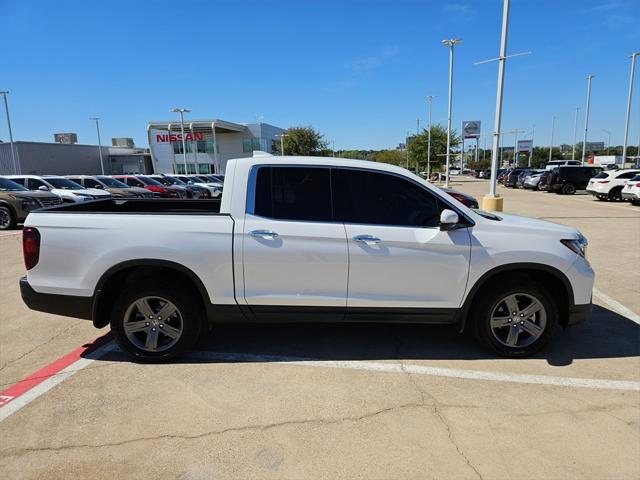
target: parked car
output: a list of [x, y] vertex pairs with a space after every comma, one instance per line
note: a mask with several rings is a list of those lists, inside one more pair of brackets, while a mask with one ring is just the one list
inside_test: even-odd
[[169, 186], [163, 185], [159, 182], [153, 179], [143, 175], [115, 175], [113, 177], [132, 187], [144, 188], [152, 192], [162, 198], [186, 198], [186, 190], [180, 187]]
[[184, 189], [186, 198], [198, 199], [203, 198], [211, 198], [208, 190], [199, 186], [185, 183], [178, 179], [174, 177], [167, 175], [150, 175], [149, 178], [155, 180], [163, 185], [168, 186], [176, 186]]
[[563, 166], [582, 166], [582, 165], [581, 161], [573, 160], [553, 160], [548, 162], [545, 168], [547, 170], [552, 170], [558, 167]]
[[599, 200], [604, 200], [615, 201], [623, 199], [622, 192], [626, 182], [636, 175], [640, 174], [640, 169], [622, 169], [618, 170], [610, 170], [602, 171], [593, 177], [588, 183], [587, 192], [594, 196]]
[[518, 180], [520, 174], [526, 171], [526, 169], [516, 168], [511, 170], [504, 176], [503, 182], [504, 186], [510, 188], [517, 188], [517, 184]]
[[589, 179], [601, 172], [603, 168], [590, 166], [562, 166], [554, 169], [550, 175], [547, 186], [547, 190], [559, 194], [574, 194], [579, 190], [585, 190], [589, 183]]
[[509, 173], [510, 173], [512, 169], [510, 168], [504, 168], [498, 170], [497, 178], [497, 182], [503, 184], [504, 184], [504, 180]]
[[63, 202], [80, 202], [98, 199], [110, 198], [111, 194], [103, 190], [92, 188], [86, 188], [62, 176], [44, 175], [46, 176], [28, 175], [10, 175], [6, 177], [24, 186], [29, 190], [34, 191], [48, 191], [60, 197]]
[[518, 176], [517, 180], [516, 181], [516, 188], [524, 188], [524, 182], [527, 176], [531, 174], [531, 170], [523, 170]]
[[264, 155], [227, 161], [227, 187], [220, 202], [206, 200], [151, 202], [137, 198], [122, 202], [107, 200], [80, 206], [62, 206], [29, 214], [23, 232], [26, 275], [20, 282], [22, 297], [31, 309], [92, 320], [96, 327], [110, 326], [121, 348], [140, 361], [164, 361], [190, 349], [208, 322], [305, 321], [365, 321], [444, 323], [472, 332], [481, 344], [501, 355], [518, 358], [535, 353], [549, 342], [558, 329], [584, 320], [590, 310], [594, 273], [585, 257], [586, 239], [576, 228], [536, 219], [471, 210], [426, 181], [400, 167], [382, 163], [319, 157], [276, 157]]
[[479, 208], [478, 200], [472, 196], [458, 191], [454, 189], [449, 188], [439, 187], [443, 191], [463, 204], [469, 208], [475, 208], [475, 209]]
[[538, 185], [542, 176], [543, 176], [544, 172], [532, 170], [525, 176], [523, 184], [523, 188], [527, 189], [538, 190]]
[[19, 223], [23, 223], [29, 213], [34, 210], [40, 208], [58, 205], [62, 203], [61, 197], [51, 193], [42, 191], [30, 191], [25, 187], [5, 177], [0, 177], [0, 230], [5, 230], [13, 228]]
[[146, 189], [129, 186], [122, 182], [114, 178], [104, 175], [91, 176], [87, 175], [69, 175], [65, 177], [75, 182], [86, 188], [91, 188], [104, 190], [117, 198], [126, 198], [135, 197], [146, 198], [153, 197], [153, 193]]
[[630, 201], [634, 205], [640, 205], [640, 174], [633, 177], [626, 182], [625, 186], [622, 191], [622, 198]]
[[547, 191], [548, 183], [549, 178], [553, 170], [545, 170], [541, 175], [538, 181], [537, 188], [537, 190], [542, 191]]
[[214, 182], [206, 178], [202, 178], [199, 176], [192, 175], [188, 176], [182, 175], [176, 175], [175, 177], [184, 182], [190, 184], [196, 185], [208, 189], [212, 198], [220, 198], [223, 190], [223, 183], [218, 181]]

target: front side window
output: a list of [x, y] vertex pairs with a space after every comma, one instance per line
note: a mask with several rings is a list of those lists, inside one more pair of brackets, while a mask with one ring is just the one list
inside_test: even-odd
[[26, 191], [27, 189], [22, 185], [16, 182], [6, 178], [0, 177], [0, 191]]
[[[84, 181], [84, 186], [87, 188], [103, 188], [103, 185], [97, 181], [91, 178], [85, 178]], [[77, 182], [80, 183], [80, 181]]]
[[48, 188], [48, 187], [45, 183], [40, 180], [31, 178], [29, 178], [28, 181], [28, 189], [31, 190], [38, 190], [39, 187], [44, 186]]
[[384, 173], [349, 169], [333, 169], [332, 174], [335, 220], [347, 223], [414, 227], [435, 227], [439, 225], [440, 213], [446, 206], [437, 197], [427, 190], [414, 183], [394, 175]]
[[260, 216], [286, 220], [311, 221], [332, 221], [331, 192], [330, 173], [329, 168], [315, 167], [262, 167], [257, 170], [255, 190], [255, 204], [253, 213]]

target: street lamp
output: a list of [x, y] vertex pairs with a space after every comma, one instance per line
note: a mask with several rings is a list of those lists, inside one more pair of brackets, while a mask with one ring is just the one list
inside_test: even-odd
[[611, 138], [612, 132], [605, 129], [600, 129], [604, 132], [608, 134], [607, 151], [607, 155], [611, 154], [610, 153]]
[[[640, 52], [635, 52], [630, 56], [631, 60], [631, 68], [629, 88], [627, 106], [625, 126], [622, 157], [622, 165], [623, 169], [626, 161], [626, 154], [628, 138], [628, 131], [629, 127], [632, 98], [634, 78], [635, 69], [636, 57], [640, 55]], [[638, 152], [637, 156], [640, 156], [640, 152]]]
[[430, 178], [430, 167], [431, 145], [431, 140], [432, 118], [432, 100], [437, 96], [430, 95], [425, 98], [428, 102], [428, 140], [427, 163], [427, 179]]
[[452, 103], [453, 68], [454, 52], [454, 46], [463, 42], [459, 37], [454, 39], [448, 39], [442, 40], [442, 44], [449, 47], [450, 52], [449, 73], [449, 84], [448, 107], [447, 132], [446, 168], [445, 179], [445, 188], [449, 187], [450, 152], [451, 134], [451, 125]]
[[556, 117], [552, 115], [551, 137], [550, 139], [549, 156], [549, 162], [553, 161], [552, 160], [553, 147], [554, 141], [554, 137], [555, 123]]
[[281, 151], [281, 156], [284, 157], [284, 137], [289, 136], [290, 136], [290, 134], [286, 134], [282, 133], [283, 134], [277, 134], [274, 136], [279, 137], [280, 137]]
[[101, 170], [102, 175], [105, 175], [103, 160], [101, 148], [101, 139], [100, 135], [99, 122], [100, 118], [98, 117], [90, 117], [89, 119], [93, 121], [95, 121], [96, 125], [98, 142], [99, 150], [99, 154]]
[[189, 173], [187, 168], [186, 147], [186, 143], [184, 131], [184, 113], [192, 112], [190, 109], [182, 108], [174, 108], [169, 111], [180, 114], [181, 134], [182, 139], [183, 159], [184, 167], [185, 171], [185, 175]]
[[9, 111], [7, 98], [7, 94], [9, 94], [9, 91], [0, 91], [0, 93], [4, 98], [4, 103], [6, 114], [10, 143], [10, 147], [13, 167], [15, 174], [20, 174], [20, 168], [19, 163], [16, 157], [15, 151], [15, 147], [13, 138]]
[[581, 163], [583, 167], [585, 163], [586, 152], [587, 148], [587, 142], [588, 126], [590, 106], [591, 88], [591, 83], [594, 76], [590, 74], [586, 78], [588, 83], [587, 92], [586, 106], [585, 117], [585, 126], [583, 144], [582, 155], [582, 159]]

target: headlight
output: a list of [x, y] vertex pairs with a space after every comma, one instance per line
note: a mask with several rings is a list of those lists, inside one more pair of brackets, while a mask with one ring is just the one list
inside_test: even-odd
[[586, 252], [588, 244], [588, 241], [585, 236], [579, 233], [577, 239], [562, 239], [561, 242], [568, 248], [580, 256], [586, 259]]
[[21, 198], [22, 202], [22, 209], [27, 211], [35, 208], [39, 208], [41, 205], [37, 200], [31, 197], [23, 197]]
[[81, 199], [85, 201], [92, 200], [95, 198], [93, 195], [82, 193], [76, 193], [73, 195], [83, 198]]

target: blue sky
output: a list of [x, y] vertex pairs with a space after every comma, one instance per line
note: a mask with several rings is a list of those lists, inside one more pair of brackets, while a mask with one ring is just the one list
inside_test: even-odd
[[[463, 44], [456, 48], [454, 88], [453, 123], [458, 128], [462, 120], [481, 120], [486, 135], [492, 130], [495, 105], [497, 64], [474, 66], [473, 62], [497, 56], [499, 50], [502, 0], [383, 1], [379, 0], [218, 1], [52, 1], [0, 0], [0, 90], [11, 90], [10, 104], [14, 136], [20, 140], [51, 141], [54, 132], [77, 132], [81, 143], [95, 143], [95, 129], [88, 116], [102, 116], [102, 137], [133, 136], [138, 146], [146, 146], [146, 122], [174, 118], [168, 110], [176, 105], [192, 108], [191, 118], [217, 118], [243, 123], [261, 119], [277, 126], [313, 125], [339, 148], [394, 148], [408, 132], [416, 131], [416, 117], [426, 124], [426, 95], [435, 95], [433, 121], [445, 124], [448, 77], [448, 50], [439, 43], [445, 38], [463, 37]], [[608, 140], [602, 129], [611, 130], [614, 144], [622, 143], [631, 53], [640, 49], [640, 0], [512, 0], [508, 51], [513, 53], [532, 49], [533, 54], [508, 61], [502, 130], [530, 130], [535, 123], [535, 144], [549, 144], [551, 115], [557, 116], [555, 143], [572, 141], [574, 107], [581, 106], [580, 131], [583, 127], [587, 73], [594, 73], [589, 141]], [[640, 133], [640, 66], [637, 71], [630, 143], [637, 144]], [[0, 138], [7, 140], [6, 119], [0, 115]]]

